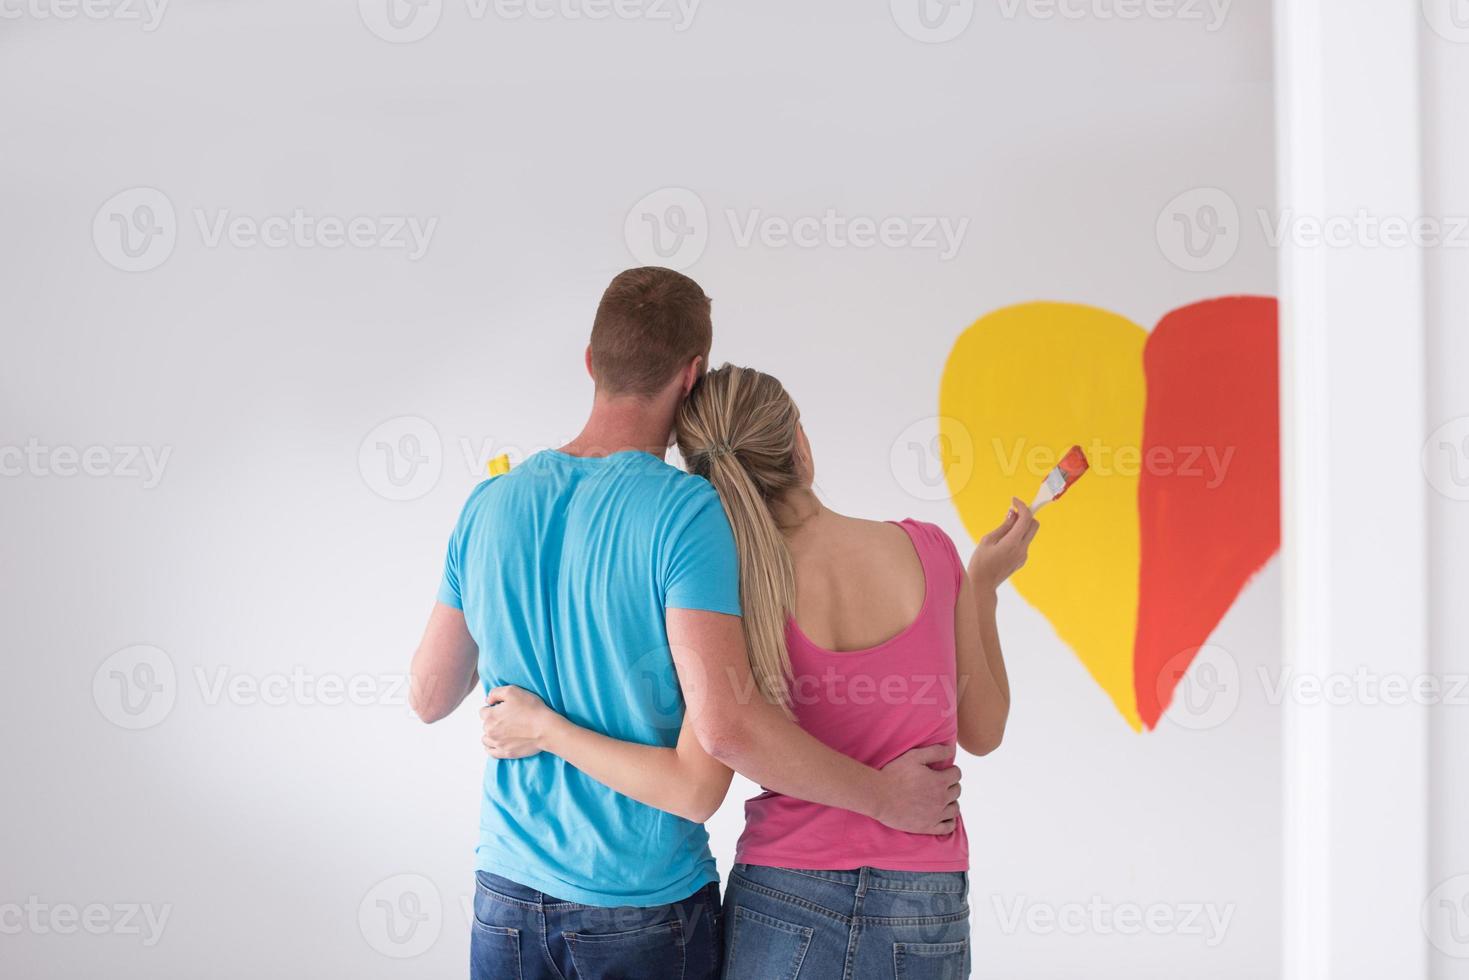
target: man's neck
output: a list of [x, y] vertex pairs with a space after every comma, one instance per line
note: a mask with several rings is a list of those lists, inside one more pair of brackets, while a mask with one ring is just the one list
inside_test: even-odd
[[573, 456], [598, 457], [629, 450], [646, 452], [660, 459], [665, 457], [672, 429], [673, 407], [663, 405], [658, 401], [629, 396], [617, 397], [598, 396], [588, 420], [580, 434], [559, 451]]

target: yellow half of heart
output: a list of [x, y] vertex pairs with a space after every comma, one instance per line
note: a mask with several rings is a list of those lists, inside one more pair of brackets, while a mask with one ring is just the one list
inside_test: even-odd
[[1013, 496], [1030, 503], [1041, 481], [1072, 445], [1081, 444], [1092, 461], [1084, 492], [1076, 491], [1041, 514], [1043, 529], [1033, 544], [1030, 563], [1011, 580], [1020, 594], [1045, 615], [1134, 729], [1142, 730], [1134, 679], [1134, 645], [1137, 627], [1140, 551], [1138, 500], [1139, 470], [1132, 458], [1141, 452], [1147, 391], [1143, 354], [1148, 331], [1126, 318], [1092, 307], [1058, 303], [1034, 303], [1000, 310], [977, 321], [958, 339], [946, 363], [940, 393], [940, 435], [961, 463], [946, 468], [952, 498], [970, 535], [977, 539], [1003, 521]]

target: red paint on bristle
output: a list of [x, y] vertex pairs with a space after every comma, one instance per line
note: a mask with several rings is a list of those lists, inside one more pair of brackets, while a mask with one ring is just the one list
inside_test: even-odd
[[1066, 481], [1068, 485], [1089, 469], [1089, 463], [1080, 446], [1073, 446], [1059, 464], [1060, 468], [1066, 476]]
[[1062, 471], [1065, 481], [1062, 490], [1052, 499], [1059, 499], [1089, 468], [1089, 462], [1080, 446], [1073, 446], [1059, 464], [1057, 468]]

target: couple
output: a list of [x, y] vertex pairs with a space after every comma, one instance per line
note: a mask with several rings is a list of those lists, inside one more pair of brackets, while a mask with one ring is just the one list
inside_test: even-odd
[[[956, 745], [981, 756], [998, 747], [1008, 715], [1009, 693], [995, 619], [996, 587], [1023, 564], [1038, 525], [1021, 501], [964, 564], [946, 533], [929, 523], [856, 520], [825, 509], [813, 492], [814, 458], [795, 403], [775, 377], [730, 365], [705, 373], [712, 337], [710, 301], [694, 281], [669, 269], [639, 268], [617, 275], [600, 301], [586, 355], [596, 397], [583, 433], [560, 450], [543, 452], [473, 490], [451, 537], [438, 601], [413, 662], [414, 709], [430, 723], [449, 714], [483, 680], [489, 698], [481, 713], [488, 760], [483, 781], [470, 966], [474, 980], [655, 980], [963, 977], [968, 973], [967, 839], [958, 805]], [[705, 828], [728, 791], [734, 769], [765, 789], [750, 802], [723, 904]], [[663, 462], [675, 437], [689, 473]]]

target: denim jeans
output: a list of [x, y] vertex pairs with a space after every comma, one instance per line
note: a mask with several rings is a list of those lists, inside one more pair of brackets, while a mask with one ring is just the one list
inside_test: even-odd
[[718, 885], [711, 883], [684, 901], [657, 907], [597, 907], [566, 902], [496, 875], [477, 871], [471, 946], [471, 980], [715, 980], [719, 976], [722, 950]]
[[725, 903], [725, 980], [960, 980], [970, 975], [968, 877], [964, 872], [903, 872], [864, 868], [854, 871], [805, 871], [736, 864], [727, 884]]

